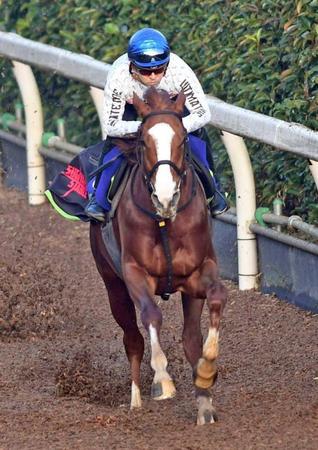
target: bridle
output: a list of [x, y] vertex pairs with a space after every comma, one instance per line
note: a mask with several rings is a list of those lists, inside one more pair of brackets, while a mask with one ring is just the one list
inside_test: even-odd
[[[196, 178], [193, 165], [190, 156], [188, 138], [186, 137], [183, 143], [184, 158], [188, 159], [188, 166], [183, 170], [178, 168], [176, 164], [169, 160], [165, 160], [157, 161], [149, 171], [146, 172], [143, 161], [143, 151], [140, 152], [141, 157], [138, 165], [143, 167], [143, 178], [152, 198], [155, 192], [155, 188], [151, 180], [152, 177], [158, 168], [162, 165], [167, 164], [172, 167], [179, 177], [177, 189], [180, 195], [181, 182], [186, 179], [188, 167], [192, 175], [192, 183], [190, 196], [182, 205], [177, 208], [176, 214], [184, 210], [189, 206], [196, 194]], [[163, 249], [167, 264], [167, 283], [165, 292], [161, 296], [163, 300], [168, 300], [173, 290], [173, 265], [171, 252], [169, 242], [166, 219], [161, 216], [156, 209], [153, 201], [155, 212], [149, 210], [137, 202], [134, 191], [135, 182], [138, 166], [136, 166], [132, 175], [131, 188], [131, 197], [136, 207], [146, 215], [151, 218], [157, 221], [159, 228]], [[172, 115], [178, 118], [182, 122], [182, 116], [174, 111], [164, 110], [151, 112], [144, 117], [139, 132], [139, 144], [141, 144], [142, 129], [143, 126], [150, 117], [161, 115]], [[139, 152], [141, 149], [141, 145], [139, 147]]]
[[[151, 179], [154, 174], [161, 165], [170, 165], [177, 174], [179, 178], [177, 186], [177, 190], [180, 191], [182, 182], [186, 177], [189, 169], [192, 174], [192, 183], [190, 195], [186, 202], [178, 207], [176, 213], [178, 213], [186, 208], [192, 201], [196, 193], [195, 172], [190, 160], [190, 156], [188, 139], [186, 136], [182, 144], [185, 157], [189, 161], [188, 168], [181, 169], [173, 162], [169, 160], [161, 160], [156, 162], [152, 168], [148, 171], [145, 169], [142, 155], [138, 165], [143, 166], [143, 178], [151, 197], [155, 194], [155, 188]], [[131, 195], [134, 203], [143, 213], [157, 221], [163, 220], [163, 217], [156, 211], [155, 213], [145, 208], [137, 202], [134, 191], [135, 181], [137, 170], [135, 170], [132, 176], [131, 191]], [[161, 115], [172, 115], [178, 118], [182, 122], [182, 115], [174, 111], [168, 110], [162, 110], [160, 111], [154, 111], [149, 113], [143, 117], [142, 124], [139, 131], [139, 152], [143, 155], [140, 151], [142, 144], [141, 142], [142, 128], [146, 121], [151, 117]]]

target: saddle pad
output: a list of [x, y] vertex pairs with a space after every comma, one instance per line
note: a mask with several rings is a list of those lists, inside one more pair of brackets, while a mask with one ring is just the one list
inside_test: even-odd
[[48, 199], [57, 212], [65, 218], [72, 220], [80, 220], [87, 221], [91, 220], [85, 215], [85, 208], [88, 202], [88, 196], [87, 185], [89, 178], [89, 174], [98, 166], [98, 162], [104, 143], [102, 142], [87, 148], [74, 157], [70, 163], [66, 165], [65, 170], [57, 174], [53, 181], [45, 192]]
[[128, 166], [128, 164], [126, 164], [124, 168], [124, 171], [120, 180], [120, 183], [111, 202], [111, 209], [109, 213], [109, 218], [112, 219], [115, 215], [118, 205], [125, 188], [130, 176], [132, 172], [133, 167], [134, 167], [136, 171], [136, 166]]
[[115, 237], [113, 226], [113, 220], [109, 220], [102, 228], [102, 237], [106, 248], [108, 253], [111, 258], [113, 267], [117, 275], [122, 279], [121, 255], [121, 253]]
[[119, 187], [112, 201], [111, 206], [111, 210], [109, 213], [109, 220], [102, 228], [102, 236], [105, 246], [110, 257], [111, 257], [112, 263], [117, 275], [122, 279], [121, 253], [115, 237], [113, 226], [113, 220], [112, 220], [115, 215], [119, 202], [127, 183], [131, 173], [131, 167], [127, 167], [125, 171], [124, 175]]
[[[67, 219], [76, 220], [89, 221], [90, 219], [85, 213], [85, 208], [87, 205], [89, 198], [88, 194], [94, 191], [94, 182], [95, 178], [91, 178], [90, 174], [98, 167], [100, 156], [104, 146], [104, 140], [95, 145], [86, 148], [73, 158], [63, 171], [57, 174], [53, 181], [45, 193], [48, 199], [57, 212]], [[116, 174], [124, 158], [119, 149], [115, 146], [111, 151], [107, 153], [104, 159], [104, 163], [109, 163], [109, 165], [102, 175], [100, 185], [98, 196], [102, 205], [106, 210], [110, 210], [111, 205], [107, 197], [107, 193], [111, 180]]]

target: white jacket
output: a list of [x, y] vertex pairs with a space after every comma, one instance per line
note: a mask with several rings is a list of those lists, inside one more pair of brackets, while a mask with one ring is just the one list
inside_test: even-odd
[[[108, 76], [104, 91], [103, 128], [105, 136], [120, 137], [137, 132], [141, 122], [139, 121], [126, 121], [122, 120], [123, 115], [126, 103], [132, 103], [133, 95], [134, 91], [141, 99], [148, 87], [133, 78], [129, 71], [130, 62], [126, 53], [114, 62]], [[182, 91], [183, 91], [186, 97], [186, 106], [190, 114], [182, 119], [184, 126], [189, 133], [200, 128], [209, 122], [210, 118], [210, 111], [201, 85], [191, 68], [179, 57], [175, 54], [171, 52], [169, 65], [165, 74], [157, 87], [166, 90], [172, 98]]]

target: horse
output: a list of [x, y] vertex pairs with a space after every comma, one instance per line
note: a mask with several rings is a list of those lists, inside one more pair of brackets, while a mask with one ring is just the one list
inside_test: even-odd
[[[202, 186], [193, 168], [187, 144], [187, 133], [183, 125], [182, 118], [186, 96], [181, 92], [173, 102], [167, 92], [151, 87], [146, 92], [143, 100], [134, 93], [133, 104], [142, 120], [135, 150], [136, 162], [121, 196], [113, 221], [114, 233], [121, 252], [121, 276], [115, 269], [102, 237], [101, 224], [90, 223], [90, 244], [97, 268], [106, 286], [112, 314], [123, 331], [123, 341], [130, 366], [131, 378], [131, 408], [139, 408], [142, 404], [140, 386], [140, 368], [144, 350], [144, 340], [137, 324], [136, 310], [139, 310], [141, 322], [147, 331], [150, 339], [151, 353], [151, 366], [154, 372], [151, 393], [153, 400], [171, 399], [176, 393], [174, 383], [167, 369], [167, 360], [160, 343], [160, 331], [162, 323], [162, 313], [155, 300], [155, 294], [166, 298], [172, 293], [181, 292], [184, 321], [182, 339], [185, 355], [192, 368], [197, 408], [196, 424], [214, 423], [217, 419], [216, 411], [212, 403], [211, 389], [217, 377], [216, 361], [218, 354], [220, 321], [226, 301], [226, 290], [219, 278], [217, 261], [211, 238], [211, 220]], [[204, 345], [200, 324], [202, 311], [205, 301], [208, 305], [210, 324]]]

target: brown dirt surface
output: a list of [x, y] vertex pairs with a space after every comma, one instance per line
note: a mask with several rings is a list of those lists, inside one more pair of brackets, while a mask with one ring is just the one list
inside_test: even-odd
[[[130, 393], [129, 368], [122, 342], [122, 333], [112, 317], [103, 283], [96, 270], [89, 246], [88, 224], [64, 221], [47, 205], [28, 207], [26, 194], [0, 187], [0, 450], [26, 450], [165, 449], [180, 450], [223, 449], [227, 450], [248, 449], [318, 449], [318, 355], [317, 336], [318, 316], [296, 308], [271, 296], [253, 292], [240, 292], [233, 283], [226, 282], [229, 292], [229, 299], [222, 323], [219, 364], [219, 377], [214, 390], [214, 402], [220, 420], [214, 425], [199, 427], [195, 425], [196, 413], [190, 367], [184, 357], [181, 340], [182, 319], [179, 297], [175, 295], [169, 302], [161, 302], [164, 318], [162, 342], [177, 389], [177, 396], [172, 400], [157, 402], [150, 400], [151, 371], [149, 360], [149, 340], [146, 339], [146, 351], [142, 367], [143, 408], [136, 411], [129, 411]], [[202, 323], [205, 333], [208, 325], [206, 311]]]

